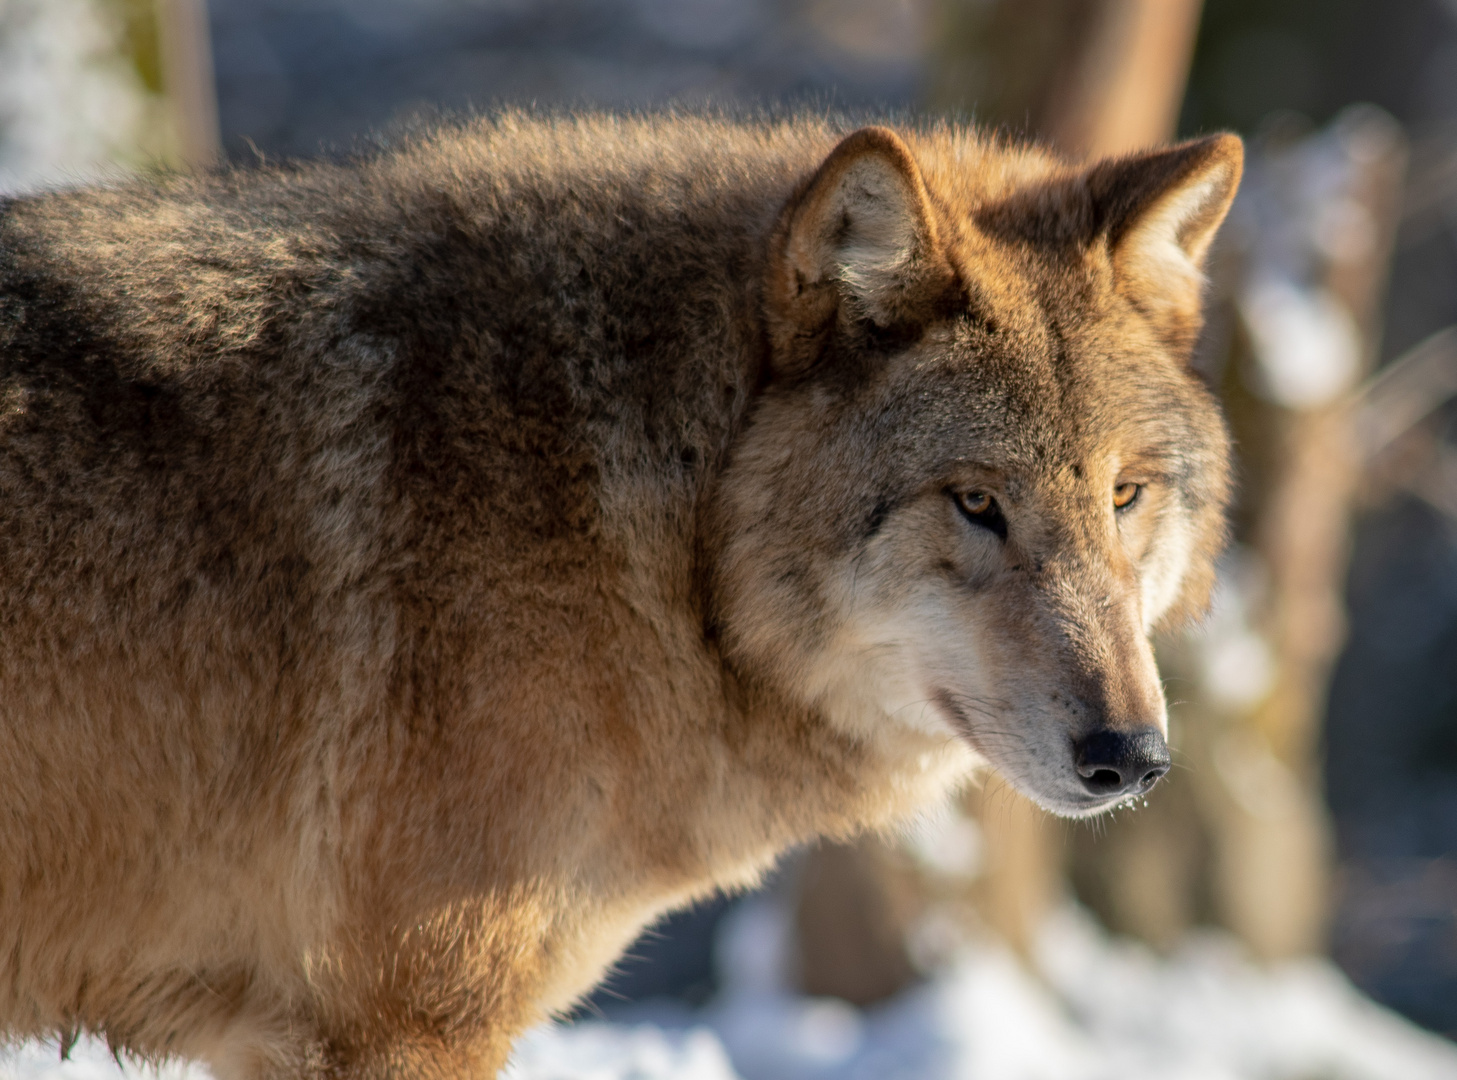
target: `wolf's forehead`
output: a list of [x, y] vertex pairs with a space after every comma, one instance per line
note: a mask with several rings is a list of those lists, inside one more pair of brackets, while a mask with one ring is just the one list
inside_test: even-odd
[[968, 306], [941, 334], [937, 368], [967, 399], [991, 402], [1009, 422], [1039, 421], [1054, 424], [1069, 452], [1127, 436], [1146, 442], [1180, 430], [1192, 404], [1190, 379], [1186, 364], [1157, 339], [1129, 305], [1120, 301], [1099, 269], [1078, 259], [1011, 258], [989, 246], [982, 257], [965, 265]]
[[1130, 343], [1103, 334], [1084, 339], [1046, 320], [1020, 333], [1003, 326], [990, 328], [973, 316], [959, 321], [940, 340], [925, 343], [899, 393], [901, 415], [930, 441], [928, 448], [944, 458], [989, 457], [1016, 471], [1076, 476], [1106, 460], [1139, 458], [1156, 468], [1164, 457], [1178, 457], [1180, 446], [1198, 437], [1199, 402], [1192, 400], [1187, 377], [1166, 357], [1148, 355]]

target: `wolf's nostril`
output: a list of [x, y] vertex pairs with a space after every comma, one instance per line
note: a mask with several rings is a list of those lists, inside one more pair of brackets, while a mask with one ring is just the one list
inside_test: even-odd
[[1089, 775], [1084, 777], [1085, 786], [1091, 790], [1106, 793], [1112, 793], [1123, 788], [1123, 778], [1118, 772], [1110, 769], [1096, 769]]
[[1145, 787], [1150, 787], [1169, 771], [1167, 766], [1161, 766], [1149, 770], [1142, 778], [1141, 785]]

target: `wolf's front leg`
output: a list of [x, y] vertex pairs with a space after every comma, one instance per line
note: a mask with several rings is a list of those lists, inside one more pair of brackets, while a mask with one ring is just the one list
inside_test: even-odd
[[201, 1054], [219, 1080], [490, 1080], [504, 1067], [515, 1039], [542, 1016], [538, 1001], [545, 948], [539, 925], [526, 925], [519, 916], [487, 902], [473, 901], [419, 915], [400, 928], [372, 934], [358, 926], [354, 941], [312, 954], [296, 974], [294, 994], [271, 995], [275, 1008], [248, 1018], [242, 1009], [226, 1034]]
[[258, 1025], [240, 1017], [221, 1038], [201, 1050], [200, 1056], [218, 1080], [491, 1080], [504, 1067], [516, 1037], [528, 1026], [517, 1008], [515, 1017], [487, 1015], [473, 1009], [442, 1016], [428, 1000], [394, 999], [375, 1013], [343, 1026], [320, 1025], [316, 1018], [300, 1016]]
[[392, 1041], [367, 1047], [327, 1045], [323, 1047], [322, 1067], [315, 1074], [323, 1080], [438, 1080], [491, 1080], [506, 1064], [515, 1032], [478, 1030], [435, 1037], [418, 1031], [403, 1033]]
[[388, 1031], [389, 1024], [381, 1023], [368, 1043], [353, 1042], [351, 1037], [289, 1031], [273, 1039], [223, 1039], [204, 1059], [217, 1080], [491, 1080], [505, 1066], [516, 1032], [494, 1027], [447, 1033], [428, 1033], [417, 1029]]

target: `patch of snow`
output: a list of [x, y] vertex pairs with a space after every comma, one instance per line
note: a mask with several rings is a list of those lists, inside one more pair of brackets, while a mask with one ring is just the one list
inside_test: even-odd
[[547, 1027], [534, 1030], [520, 1041], [501, 1080], [739, 1080], [719, 1039], [702, 1026], [674, 1033], [648, 1025], [629, 1026], [592, 1022], [565, 1027]]
[[[1193, 936], [1172, 956], [1162, 957], [1140, 944], [1111, 937], [1080, 909], [1068, 908], [1049, 921], [1037, 942], [1033, 971], [995, 942], [970, 945], [939, 974], [880, 1007], [862, 1011], [838, 1000], [806, 998], [784, 988], [785, 921], [769, 901], [755, 899], [726, 928], [723, 945], [753, 960], [726, 968], [726, 989], [701, 1011], [666, 1002], [633, 1006], [633, 1023], [596, 1021], [538, 1028], [524, 1037], [503, 1080], [1116, 1080], [1136, 1076], [1188, 1080], [1457, 1080], [1457, 1047], [1368, 1001], [1328, 961], [1315, 959], [1263, 966], [1248, 959], [1231, 936], [1211, 931]], [[205, 1068], [176, 1064], [159, 1071], [115, 1061], [100, 1042], [83, 1039], [64, 1063], [54, 1043], [27, 1042], [0, 1055], [0, 1078], [11, 1080], [208, 1080]]]
[[1276, 278], [1255, 280], [1240, 296], [1240, 309], [1250, 333], [1258, 365], [1261, 392], [1272, 402], [1294, 409], [1311, 409], [1330, 403], [1353, 385], [1360, 371], [1362, 346], [1359, 328], [1347, 307], [1329, 290]]
[[[1175, 954], [1163, 958], [1141, 944], [1111, 937], [1079, 908], [1068, 908], [1049, 921], [1037, 941], [1033, 971], [995, 941], [972, 944], [936, 976], [881, 1007], [861, 1012], [842, 1002], [803, 998], [763, 983], [744, 988], [729, 980], [722, 994], [690, 1020], [717, 1033], [743, 1080], [1118, 1080], [1136, 1075], [1178, 1080], [1457, 1080], [1457, 1047], [1369, 1001], [1328, 961], [1316, 958], [1271, 965], [1253, 963], [1230, 935], [1209, 930], [1193, 936]], [[731, 929], [741, 945], [756, 923], [768, 934], [778, 933], [768, 920], [756, 916]], [[682, 1023], [682, 1013], [664, 1006], [656, 1015], [664, 1026]], [[634, 1015], [651, 1019], [655, 1008], [644, 1005]]]
[[4, 1080], [211, 1080], [210, 1071], [196, 1063], [176, 1062], [157, 1067], [140, 1065], [123, 1057], [113, 1057], [102, 1040], [84, 1037], [76, 1042], [67, 1059], [62, 1059], [55, 1040], [35, 1040], [0, 1049], [0, 1077]]

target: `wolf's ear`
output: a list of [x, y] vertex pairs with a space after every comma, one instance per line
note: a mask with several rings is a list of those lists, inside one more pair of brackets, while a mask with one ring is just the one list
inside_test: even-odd
[[1095, 228], [1106, 237], [1112, 259], [1117, 288], [1148, 313], [1160, 333], [1174, 349], [1191, 349], [1200, 324], [1204, 261], [1212, 241], [1234, 198], [1243, 167], [1243, 146], [1237, 135], [1222, 134], [1161, 150], [1105, 161], [1091, 168], [1086, 180], [1093, 204]]
[[790, 200], [782, 214], [773, 237], [765, 301], [777, 373], [807, 369], [822, 348], [825, 335], [841, 316], [886, 328], [913, 324], [927, 318], [935, 297], [944, 294], [955, 277], [939, 243], [933, 213], [919, 167], [905, 143], [890, 128], [865, 127], [845, 138]]

